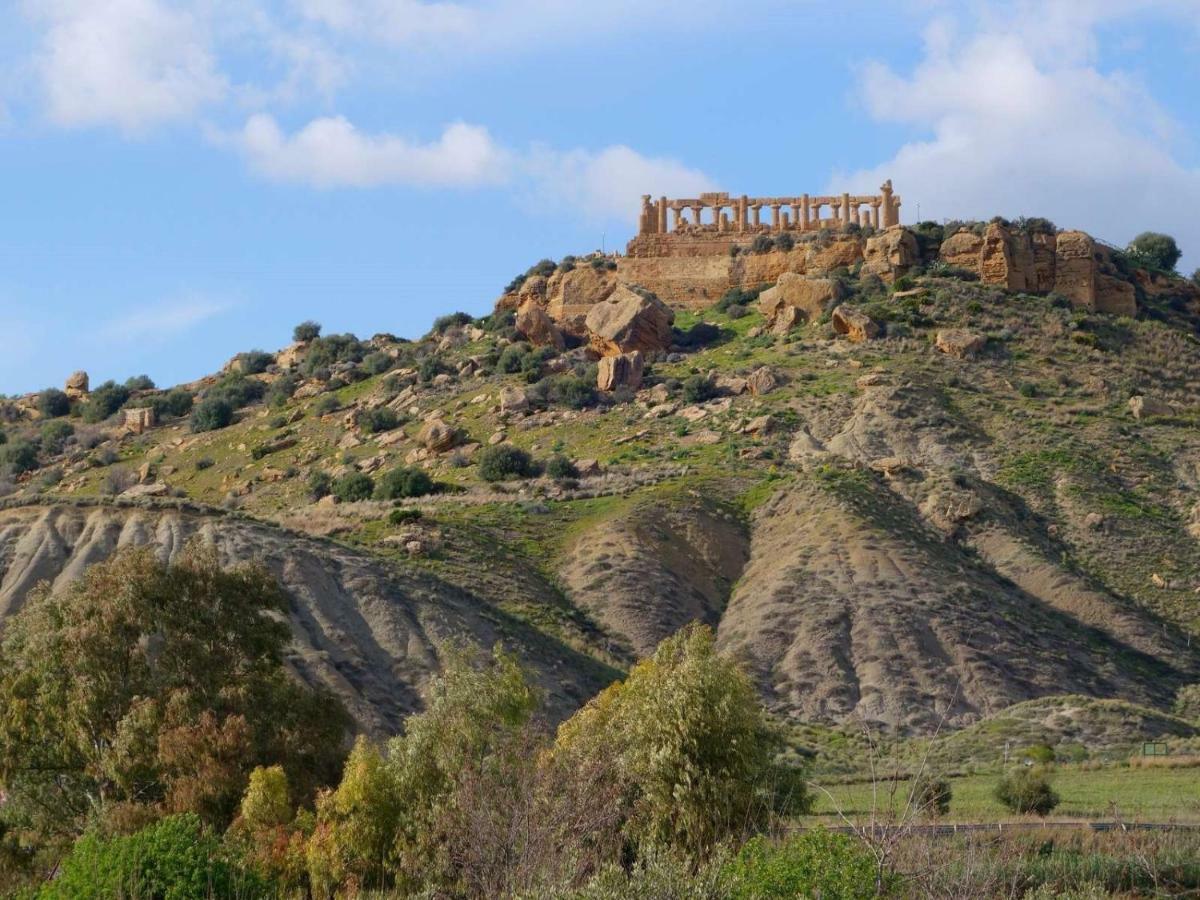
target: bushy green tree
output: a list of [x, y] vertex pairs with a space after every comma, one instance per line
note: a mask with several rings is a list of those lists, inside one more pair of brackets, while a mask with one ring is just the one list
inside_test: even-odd
[[281, 765], [255, 767], [250, 773], [246, 790], [241, 802], [240, 811], [242, 818], [251, 829], [265, 829], [287, 824], [293, 817], [293, 809], [286, 774]]
[[10, 443], [5, 443], [0, 450], [0, 466], [6, 467], [14, 474], [20, 474], [37, 469], [39, 464], [37, 446], [25, 440], [15, 440]]
[[307, 488], [310, 498], [315, 501], [330, 494], [333, 486], [333, 479], [331, 475], [323, 471], [317, 470], [311, 472], [307, 480]]
[[30, 833], [43, 837], [80, 831], [88, 822], [126, 820], [148, 813], [192, 811], [217, 824], [229, 820], [253, 766], [280, 764], [294, 777], [302, 798], [333, 776], [347, 719], [336, 699], [297, 684], [284, 669], [283, 653], [291, 634], [282, 617], [288, 605], [275, 579], [261, 566], [222, 570], [214, 549], [192, 544], [175, 564], [163, 564], [148, 550], [127, 550], [88, 568], [82, 578], [55, 591], [43, 585], [8, 623], [0, 648], [0, 778], [9, 798], [3, 815], [19, 818]]
[[641, 846], [657, 844], [700, 855], [732, 835], [760, 830], [777, 814], [792, 814], [806, 810], [810, 802], [800, 771], [776, 762], [783, 741], [777, 728], [769, 721], [751, 681], [734, 661], [717, 653], [711, 629], [694, 623], [660, 644], [652, 657], [634, 666], [626, 680], [608, 688], [559, 728], [555, 753], [576, 759], [591, 757], [615, 760], [614, 773], [623, 788], [627, 835]]
[[333, 481], [331, 488], [332, 494], [339, 500], [343, 502], [355, 502], [370, 499], [374, 490], [374, 483], [370, 476], [361, 472], [351, 472]]
[[932, 816], [940, 816], [948, 813], [952, 797], [952, 789], [949, 781], [924, 771], [912, 780], [909, 792], [909, 803], [916, 813]]
[[710, 378], [696, 374], [688, 377], [683, 383], [683, 398], [688, 403], [701, 403], [713, 398], [716, 394], [716, 387]]
[[293, 330], [293, 341], [298, 342], [307, 342], [315, 340], [320, 336], [322, 326], [318, 323], [312, 320], [307, 320], [297, 325]]
[[355, 414], [355, 423], [365, 434], [374, 434], [393, 430], [401, 424], [401, 420], [395, 411], [384, 406], [371, 409], [358, 410]]
[[392, 500], [424, 496], [434, 492], [435, 484], [426, 472], [417, 467], [399, 467], [384, 474], [375, 485], [374, 498], [380, 500]]
[[62, 452], [69, 438], [75, 434], [75, 428], [68, 422], [60, 420], [50, 420], [43, 425], [40, 433], [42, 450], [48, 454], [54, 455]]
[[546, 464], [546, 474], [552, 478], [559, 480], [569, 479], [578, 477], [578, 470], [572, 461], [568, 457], [558, 454], [549, 459]]
[[214, 897], [234, 897], [252, 900], [276, 896], [268, 885], [232, 861], [218, 837], [193, 814], [180, 814], [165, 818], [127, 836], [104, 837], [96, 832], [80, 838], [62, 864], [56, 878], [44, 884], [36, 894], [37, 900], [111, 900], [115, 898], [163, 898], [167, 900], [207, 900]]
[[202, 432], [216, 430], [226, 427], [232, 423], [234, 412], [233, 406], [225, 400], [219, 397], [209, 397], [202, 401], [192, 410], [190, 427], [193, 432]]
[[155, 389], [155, 382], [146, 374], [130, 376], [123, 385], [130, 391], [146, 391]]
[[527, 478], [534, 474], [533, 461], [527, 452], [508, 444], [485, 447], [479, 451], [477, 459], [480, 477], [489, 482], [496, 482], [514, 478]]
[[129, 400], [130, 392], [127, 388], [110, 380], [103, 383], [91, 392], [82, 408], [82, 417], [86, 422], [95, 423], [103, 421], [113, 415]]
[[274, 361], [274, 355], [259, 349], [255, 349], [238, 354], [236, 358], [237, 371], [244, 375], [260, 374], [267, 371]]
[[1127, 248], [1128, 255], [1135, 263], [1168, 272], [1173, 272], [1178, 261], [1182, 254], [1173, 237], [1165, 234], [1153, 232], [1145, 232], [1140, 234], [1131, 241]]
[[42, 415], [48, 418], [62, 417], [70, 413], [70, 400], [66, 393], [56, 388], [49, 388], [41, 392], [38, 398], [38, 408]]
[[1007, 809], [1020, 814], [1034, 814], [1045, 816], [1060, 803], [1059, 795], [1054, 791], [1049, 777], [1043, 769], [1036, 767], [1023, 767], [1006, 774], [995, 787], [994, 795]]

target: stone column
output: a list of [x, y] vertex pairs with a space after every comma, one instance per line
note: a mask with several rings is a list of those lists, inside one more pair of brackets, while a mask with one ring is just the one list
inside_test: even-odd
[[794, 203], [790, 205], [791, 211], [791, 217], [795, 228], [799, 230], [803, 230], [803, 222], [801, 208], [800, 204]]
[[750, 206], [751, 213], [750, 224], [753, 230], [757, 231], [760, 224], [760, 204], [752, 203]]
[[665, 233], [668, 231], [667, 198], [663, 196], [659, 199], [658, 210], [658, 229], [660, 233]]
[[788, 211], [784, 210], [780, 213], [781, 227], [785, 231], [790, 229], [790, 219]]
[[747, 226], [748, 197], [743, 194], [737, 202], [737, 230], [742, 233], [746, 232]]
[[896, 208], [897, 204], [893, 205], [893, 189], [891, 180], [889, 178], [880, 188], [881, 194], [882, 216], [882, 227], [887, 228], [898, 223], [898, 214]]
[[811, 226], [811, 208], [809, 195], [807, 193], [802, 196], [802, 213], [801, 226], [802, 230], [809, 230]]
[[876, 199], [871, 201], [870, 219], [870, 223], [872, 227], [878, 230], [880, 226], [879, 214], [880, 210], [880, 201]]
[[851, 207], [850, 198], [848, 193], [842, 194], [841, 209], [842, 228], [849, 226], [853, 220], [851, 217]]
[[682, 225], [682, 209], [675, 207], [671, 207], [672, 219], [672, 231], [679, 231]]
[[858, 212], [858, 218], [860, 226], [863, 228], [869, 227], [870, 221], [869, 211], [865, 208], [859, 205]]
[[720, 212], [719, 229], [722, 232], [729, 232], [731, 229], [731, 224], [729, 216], [725, 211]]
[[771, 204], [772, 214], [772, 221], [771, 225], [772, 229], [776, 231], [780, 229], [780, 204]]

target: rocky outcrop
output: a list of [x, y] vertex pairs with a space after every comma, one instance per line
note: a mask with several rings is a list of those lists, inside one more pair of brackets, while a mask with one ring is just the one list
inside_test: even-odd
[[939, 331], [936, 336], [936, 349], [945, 354], [960, 359], [973, 359], [986, 343], [986, 338], [982, 335], [962, 329], [949, 329]]
[[843, 304], [834, 310], [831, 322], [836, 333], [845, 334], [852, 342], [861, 342], [873, 339], [879, 336], [882, 332], [880, 325], [859, 309]]
[[775, 371], [768, 367], [762, 366], [754, 371], [747, 379], [747, 387], [750, 393], [755, 396], [762, 396], [770, 393], [779, 386], [780, 380]]
[[1095, 289], [1096, 262], [1094, 258], [1095, 246], [1093, 239], [1087, 234], [1077, 231], [1066, 231], [1057, 235], [1056, 246], [1054, 290], [1071, 301], [1075, 307], [1092, 308], [1095, 301]]
[[594, 305], [586, 316], [585, 322], [591, 347], [602, 356], [618, 355], [638, 350], [644, 353], [668, 350], [671, 344], [674, 312], [652, 294], [638, 292], [622, 284], [607, 299]]
[[995, 284], [1010, 290], [1020, 290], [1025, 288], [1025, 275], [1014, 263], [1014, 256], [1012, 246], [1012, 236], [1006, 228], [996, 222], [992, 222], [987, 227], [983, 236], [978, 267], [981, 282], [991, 284]]
[[792, 273], [783, 273], [774, 287], [763, 292], [759, 298], [759, 308], [771, 329], [779, 333], [785, 332], [798, 323], [798, 317], [788, 310], [797, 311], [804, 321], [812, 321], [820, 317], [839, 297], [838, 282], [828, 278], [813, 278]]
[[902, 227], [896, 226], [866, 239], [864, 250], [863, 274], [876, 275], [888, 284], [894, 283], [895, 279], [908, 273], [912, 267], [919, 263], [919, 253], [916, 240], [911, 232]]
[[850, 234], [839, 234], [828, 242], [818, 240], [806, 245], [805, 264], [805, 273], [809, 275], [827, 275], [840, 268], [849, 268], [863, 261], [864, 257], [864, 241], [860, 235]]
[[457, 430], [440, 418], [435, 417], [426, 421], [418, 432], [417, 441], [429, 451], [435, 453], [445, 452], [453, 448], [459, 441], [460, 435]]
[[599, 390], [609, 392], [621, 387], [636, 391], [641, 387], [644, 368], [643, 354], [635, 349], [633, 352], [600, 358], [598, 365], [597, 386]]
[[970, 231], [962, 230], [946, 238], [942, 243], [939, 250], [938, 258], [947, 265], [967, 269], [974, 272], [979, 272], [980, 256], [984, 241], [982, 237]]
[[89, 389], [89, 377], [87, 371], [79, 370], [70, 375], [66, 380], [64, 387], [64, 391], [70, 399], [80, 399], [87, 396]]
[[537, 300], [533, 298], [529, 298], [521, 303], [516, 313], [513, 327], [530, 343], [538, 347], [548, 346], [560, 351], [565, 348], [565, 341], [561, 332]]

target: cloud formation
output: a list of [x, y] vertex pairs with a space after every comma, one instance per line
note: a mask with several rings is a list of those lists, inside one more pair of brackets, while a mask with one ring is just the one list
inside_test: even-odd
[[876, 120], [909, 126], [929, 136], [903, 144], [890, 159], [873, 168], [834, 177], [832, 187], [871, 191], [886, 177], [893, 178], [905, 201], [903, 221], [927, 218], [1044, 215], [1064, 226], [1082, 227], [1108, 240], [1122, 244], [1143, 228], [1173, 233], [1185, 247], [1200, 248], [1200, 234], [1192, 211], [1200, 205], [1200, 171], [1184, 166], [1173, 151], [1177, 126], [1137, 80], [1124, 72], [1100, 68], [1096, 28], [1134, 13], [1179, 16], [1200, 25], [1200, 13], [1193, 3], [1108, 2], [1019, 4], [1013, 15], [1003, 16], [991, 5], [966, 26], [946, 17], [934, 20], [925, 31], [923, 57], [910, 72], [897, 72], [883, 63], [871, 63], [860, 72], [859, 92], [866, 109]]
[[199, 294], [189, 293], [146, 308], [139, 309], [101, 324], [96, 334], [103, 342], [118, 343], [131, 343], [162, 342], [178, 336], [209, 320], [230, 310], [233, 305], [229, 300]]
[[126, 131], [138, 131], [158, 123], [188, 118], [201, 107], [223, 98], [228, 85], [208, 44], [204, 24], [185, 8], [169, 7], [155, 0], [53, 0], [28, 6], [35, 21], [46, 27], [43, 42], [35, 62], [51, 120], [68, 127], [114, 124]]

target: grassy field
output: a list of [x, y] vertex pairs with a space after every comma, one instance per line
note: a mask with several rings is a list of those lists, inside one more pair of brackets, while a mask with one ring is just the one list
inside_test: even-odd
[[[1052, 781], [1062, 801], [1052, 815], [1056, 818], [1117, 818], [1151, 822], [1200, 822], [1200, 769], [1137, 769], [1114, 767], [1095, 770], [1060, 768], [1053, 773]], [[987, 821], [1010, 818], [1011, 814], [993, 797], [992, 791], [1000, 775], [971, 775], [951, 779], [953, 795], [948, 820]], [[818, 791], [815, 811], [818, 815], [836, 817], [839, 811], [852, 818], [869, 813], [872, 806], [872, 786], [868, 783], [823, 785], [832, 797]], [[878, 789], [877, 809], [886, 810], [891, 802], [886, 784]], [[903, 807], [905, 786], [901, 785], [894, 802], [897, 807]]]

